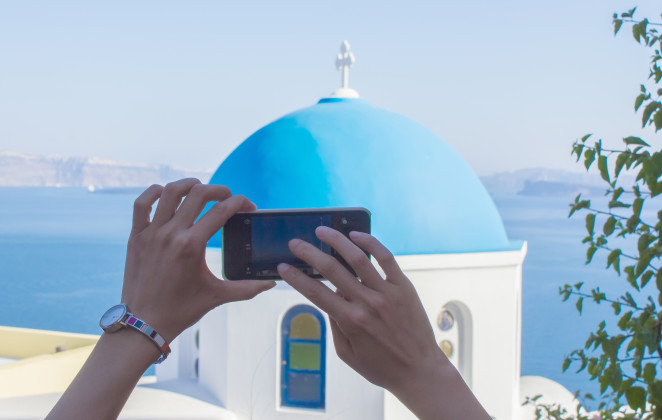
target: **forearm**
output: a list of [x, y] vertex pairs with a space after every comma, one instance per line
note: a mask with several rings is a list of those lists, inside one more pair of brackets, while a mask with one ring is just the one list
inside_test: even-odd
[[154, 345], [137, 331], [126, 328], [111, 334], [107, 333], [103, 334], [79, 373], [47, 417], [48, 420], [63, 419], [116, 419], [138, 381], [147, 368], [157, 359], [160, 353]]
[[391, 390], [420, 420], [490, 420], [491, 418], [481, 405], [464, 381], [459, 373], [451, 363], [444, 357], [439, 359], [436, 363], [421, 365], [421, 372], [413, 372], [410, 378]]

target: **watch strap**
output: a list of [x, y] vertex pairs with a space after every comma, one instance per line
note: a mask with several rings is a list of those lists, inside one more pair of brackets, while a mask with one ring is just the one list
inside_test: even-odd
[[161, 354], [155, 363], [160, 363], [167, 358], [171, 351], [170, 347], [167, 341], [155, 330], [148, 324], [130, 312], [127, 311], [125, 318], [124, 324], [137, 330], [150, 339], [157, 347], [161, 353]]

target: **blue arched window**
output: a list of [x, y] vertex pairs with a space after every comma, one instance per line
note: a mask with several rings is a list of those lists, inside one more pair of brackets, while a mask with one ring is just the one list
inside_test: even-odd
[[308, 408], [325, 408], [325, 370], [326, 328], [323, 316], [317, 309], [308, 305], [298, 305], [291, 308], [284, 316], [281, 327], [281, 406]]

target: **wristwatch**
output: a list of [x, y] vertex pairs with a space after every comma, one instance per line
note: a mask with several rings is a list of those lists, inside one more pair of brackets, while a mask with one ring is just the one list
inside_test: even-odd
[[169, 345], [163, 337], [159, 334], [148, 324], [130, 312], [126, 304], [122, 303], [109, 308], [102, 316], [99, 325], [105, 332], [112, 333], [117, 331], [124, 327], [131, 327], [139, 331], [153, 342], [159, 350], [161, 354], [155, 363], [160, 363], [167, 358], [171, 351]]

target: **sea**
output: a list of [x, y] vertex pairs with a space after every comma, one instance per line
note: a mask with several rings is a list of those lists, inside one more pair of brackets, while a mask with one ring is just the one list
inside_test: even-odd
[[[94, 334], [99, 334], [98, 319], [103, 311], [120, 300], [126, 246], [131, 220], [133, 202], [141, 189], [113, 189], [91, 192], [84, 188], [13, 187], [0, 189], [0, 325]], [[565, 374], [561, 368], [565, 356], [584, 345], [587, 336], [605, 318], [612, 326], [616, 320], [610, 305], [585, 302], [581, 316], [577, 311], [573, 300], [563, 303], [559, 295], [559, 287], [566, 283], [584, 282], [587, 289], [598, 286], [610, 295], [626, 290], [625, 280], [605, 268], [605, 255], [596, 254], [594, 263], [585, 266], [585, 247], [581, 242], [585, 234], [584, 216], [568, 218], [569, 203], [575, 197], [555, 196], [524, 196], [511, 193], [492, 192], [493, 199], [503, 219], [509, 238], [527, 241], [528, 251], [523, 268], [522, 335], [522, 375], [539, 375], [555, 380], [573, 392], [599, 394], [596, 381], [591, 381], [585, 372], [576, 373], [572, 366]], [[596, 405], [586, 400], [589, 407]]]

